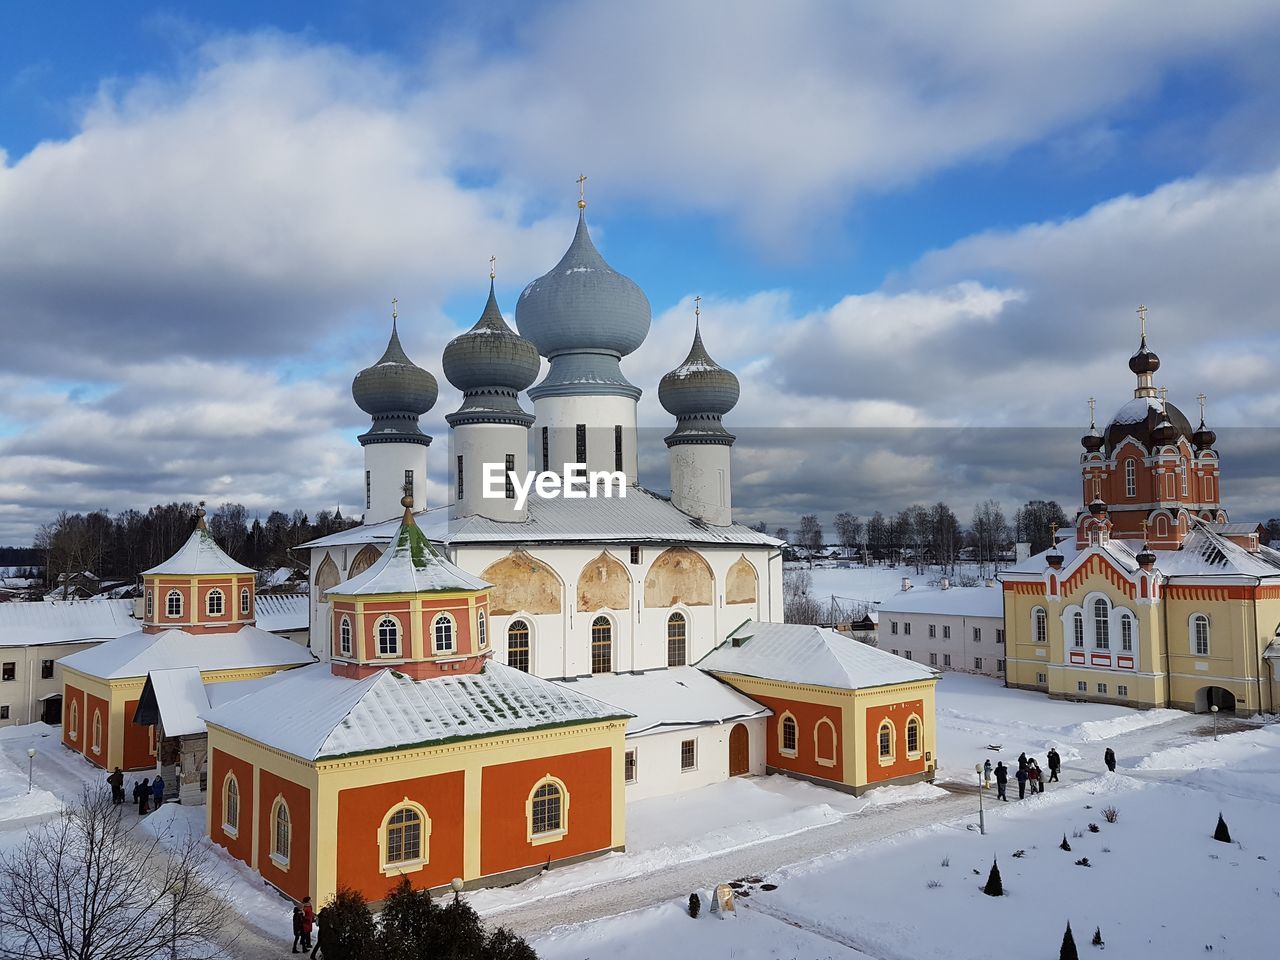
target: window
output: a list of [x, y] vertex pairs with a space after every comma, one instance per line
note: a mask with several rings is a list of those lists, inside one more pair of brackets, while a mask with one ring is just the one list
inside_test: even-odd
[[980, 671], [982, 670], [983, 658], [977, 656], [974, 660], [974, 669]]
[[4, 662], [0, 670], [0, 678], [4, 681], [16, 681], [16, 661]]
[[634, 565], [640, 564], [642, 559], [642, 554], [641, 547], [637, 546], [630, 546], [630, 563]]
[[592, 674], [612, 672], [612, 626], [608, 617], [600, 616], [593, 621], [591, 631], [592, 644], [591, 651], [591, 660]]
[[1130, 498], [1135, 497], [1137, 493], [1136, 486], [1136, 461], [1132, 458], [1128, 458], [1125, 463], [1125, 495]]
[[414, 472], [411, 468], [404, 471], [404, 480], [402, 488], [404, 495], [413, 497], [414, 491]]
[[623, 434], [621, 425], [614, 425], [614, 455], [615, 471], [623, 472]]
[[1083, 681], [1077, 681], [1077, 692], [1083, 693], [1087, 693], [1087, 682]]
[[274, 805], [272, 819], [273, 824], [271, 858], [276, 865], [287, 868], [290, 859], [291, 827], [290, 817], [287, 805], [282, 797], [277, 797]]
[[1122, 652], [1131, 652], [1133, 649], [1133, 620], [1130, 615], [1124, 614], [1121, 618], [1121, 648]]
[[587, 460], [587, 445], [586, 424], [576, 424], [576, 463], [585, 464]]
[[72, 701], [68, 726], [68, 735], [71, 740], [76, 740], [78, 736], [78, 725], [79, 715], [78, 702]]
[[366, 469], [365, 474], [366, 510], [371, 509], [371, 472]]
[[896, 648], [891, 651], [894, 656], [898, 656], [900, 652]]
[[96, 754], [101, 753], [102, 721], [100, 712], [95, 710], [93, 717], [91, 729], [92, 736], [91, 743], [92, 752]]
[[530, 628], [525, 620], [516, 620], [508, 626], [507, 647], [507, 662], [509, 666], [527, 673], [530, 672]]
[[483, 649], [487, 644], [487, 628], [486, 615], [484, 609], [477, 611], [477, 630], [478, 648]]
[[454, 639], [454, 626], [452, 618], [445, 614], [439, 614], [433, 622], [434, 644], [434, 650], [437, 654], [454, 652], [455, 648]]
[[930, 652], [929, 657], [929, 664], [932, 666], [937, 666], [938, 662], [938, 656], [936, 652]]
[[1128, 697], [1128, 689], [1127, 685], [1121, 684], [1117, 686], [1117, 695], [1121, 697]]
[[220, 589], [214, 588], [207, 593], [206, 602], [206, 610], [208, 616], [222, 616], [224, 611], [224, 594]]
[[251, 608], [251, 595], [249, 589], [246, 587], [241, 589], [240, 598], [240, 610], [241, 616], [245, 616], [249, 615]]
[[515, 499], [516, 495], [513, 476], [515, 469], [515, 454], [506, 454], [504, 462], [504, 494], [506, 499]]
[[668, 666], [672, 667], [685, 665], [687, 661], [686, 650], [686, 620], [683, 614], [675, 612], [670, 615], [667, 624], [668, 659]]
[[1181, 496], [1185, 498], [1189, 495], [1189, 488], [1188, 471], [1185, 462], [1179, 464], [1179, 472], [1181, 479]]
[[1033, 636], [1034, 642], [1041, 643], [1047, 642], [1047, 616], [1045, 610], [1040, 607], [1036, 607], [1033, 611]]
[[911, 636], [911, 627], [912, 625], [910, 621], [905, 621], [903, 625], [903, 634], [907, 636]]
[[1005, 641], [1005, 630], [1002, 628], [996, 628], [996, 644], [1003, 644]]
[[549, 470], [549, 428], [544, 425], [541, 429], [541, 450], [542, 468], [544, 472]]
[[943, 654], [943, 666], [948, 668], [951, 667], [951, 654]]
[[948, 625], [943, 625], [943, 633], [942, 635], [943, 639], [950, 639], [951, 635], [951, 627]]
[[461, 502], [464, 498], [464, 457], [461, 455], [457, 455], [456, 460], [455, 483], [456, 487], [455, 492], [455, 500]]
[[1192, 617], [1193, 652], [1197, 656], [1209, 656], [1210, 646], [1210, 633], [1208, 617], [1202, 614], [1197, 614]]
[[170, 619], [182, 616], [183, 602], [182, 594], [176, 590], [170, 590], [166, 596], [166, 616]]
[[1006, 668], [1004, 659], [997, 659], [996, 671], [1001, 673], [1005, 672]]
[[928, 625], [928, 638], [936, 638], [936, 625], [932, 623]]
[[686, 772], [696, 769], [696, 739], [688, 739], [681, 742], [681, 771]]
[[972, 633], [973, 631], [973, 642], [980, 642], [982, 638], [981, 633], [981, 627], [974, 627]]
[[913, 716], [907, 721], [906, 732], [906, 748], [908, 756], [913, 758], [918, 756], [921, 751], [920, 740], [921, 742], [921, 724], [918, 718]]
[[1109, 649], [1109, 618], [1110, 612], [1107, 600], [1099, 599], [1093, 603], [1095, 634], [1094, 639], [1096, 649]]
[[885, 764], [891, 763], [894, 757], [893, 725], [886, 719], [881, 724], [878, 731], [878, 751], [880, 763]]
[[238, 781], [233, 773], [228, 773], [224, 781], [223, 794], [223, 832], [233, 837], [238, 836], [239, 814], [239, 792]]
[[154, 597], [152, 589], [147, 589], [145, 593], [145, 613], [146, 619], [151, 620], [154, 615]]
[[402, 867], [421, 863], [426, 860], [424, 837], [425, 818], [420, 809], [414, 806], [405, 805], [394, 810], [388, 818], [384, 830], [385, 841], [384, 848], [384, 867]]
[[635, 748], [624, 751], [624, 782], [629, 784], [637, 781], [637, 756]]
[[348, 616], [342, 616], [339, 628], [339, 647], [341, 654], [349, 656], [352, 652], [352, 625]]
[[1047, 675], [1044, 673], [1037, 673], [1037, 679], [1036, 681], [1038, 685], [1047, 685]]
[[1101, 695], [1106, 695], [1108, 691], [1107, 683], [1097, 683], [1097, 693]]
[[1082, 612], [1077, 611], [1073, 615], [1073, 645], [1077, 648], [1084, 648], [1084, 618]]
[[530, 839], [543, 838], [550, 839], [564, 834], [567, 828], [565, 824], [567, 803], [567, 795], [559, 781], [547, 779], [537, 785], [531, 795], [528, 806]]
[[392, 617], [383, 617], [377, 624], [376, 629], [378, 644], [378, 657], [394, 657], [400, 654], [400, 629], [398, 624]]
[[897, 621], [890, 620], [890, 631], [892, 635], [898, 635], [899, 631], [899, 626]]
[[0, 705], [0, 720], [5, 720], [10, 719], [10, 709], [9, 705]]
[[798, 740], [798, 727], [795, 718], [789, 714], [784, 714], [779, 727], [780, 753], [792, 757], [796, 756]]
[[51, 659], [43, 659], [41, 662], [41, 679], [51, 679], [54, 675], [54, 665], [55, 661]]
[[904, 658], [908, 660], [912, 660], [912, 650], [904, 650]]

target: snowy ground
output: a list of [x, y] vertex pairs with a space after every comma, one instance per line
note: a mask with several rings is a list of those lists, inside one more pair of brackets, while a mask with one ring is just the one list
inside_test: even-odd
[[[885, 565], [859, 566], [850, 561], [823, 561], [811, 568], [805, 563], [787, 563], [785, 570], [803, 570], [811, 575], [812, 583], [811, 594], [820, 601], [831, 597], [875, 603], [882, 602], [900, 591], [902, 577], [907, 577], [918, 587], [940, 579], [941, 572], [933, 568], [919, 574], [910, 565], [889, 566]], [[977, 576], [977, 565], [961, 565], [959, 576]]]

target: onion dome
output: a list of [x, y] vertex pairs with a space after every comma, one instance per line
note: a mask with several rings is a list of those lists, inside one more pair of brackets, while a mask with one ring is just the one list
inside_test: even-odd
[[1149, 567], [1154, 565], [1157, 559], [1155, 554], [1148, 545], [1144, 542], [1141, 551], [1136, 555], [1136, 559], [1140, 566], [1145, 567]]
[[418, 427], [418, 418], [432, 408], [438, 396], [438, 383], [431, 373], [415, 365], [405, 354], [399, 340], [395, 317], [393, 313], [393, 327], [390, 339], [382, 357], [373, 365], [362, 370], [353, 378], [352, 391], [356, 404], [373, 418], [372, 429], [358, 437], [362, 445], [379, 442], [415, 442], [427, 445], [431, 440]]
[[1105, 443], [1105, 439], [1102, 434], [1095, 425], [1091, 425], [1090, 429], [1085, 435], [1081, 437], [1081, 444], [1085, 450], [1091, 453], [1096, 452], [1101, 449]]
[[650, 328], [651, 312], [649, 301], [638, 285], [609, 266], [592, 243], [583, 211], [571, 245], [554, 269], [527, 285], [518, 300], [515, 318], [519, 332], [534, 344], [540, 354], [552, 362], [546, 378], [529, 392], [532, 398], [557, 395], [618, 395], [638, 399], [641, 391], [624, 378], [618, 361], [641, 346]]
[[735, 438], [723, 428], [720, 419], [736, 405], [740, 395], [739, 381], [733, 373], [715, 362], [706, 351], [700, 333], [700, 326], [696, 326], [694, 339], [688, 355], [679, 366], [662, 377], [658, 392], [661, 405], [677, 419], [677, 429], [665, 439], [669, 446], [684, 443], [717, 443], [732, 444]]
[[1106, 503], [1099, 497], [1095, 497], [1087, 506], [1090, 513], [1094, 518], [1100, 518], [1106, 513], [1107, 509]]
[[1153, 374], [1160, 368], [1161, 362], [1157, 354], [1149, 349], [1145, 334], [1143, 334], [1141, 340], [1139, 349], [1132, 355], [1129, 361], [1129, 368], [1135, 375]]
[[1178, 428], [1164, 415], [1151, 432], [1150, 437], [1156, 444], [1161, 446], [1173, 443], [1177, 440], [1180, 434]]
[[[1180, 437], [1191, 437], [1193, 432], [1187, 417], [1173, 404], [1154, 396], [1138, 396], [1126, 403], [1114, 416], [1105, 431], [1105, 445], [1108, 456], [1127, 438], [1133, 438], [1145, 449], [1175, 441]], [[1160, 427], [1167, 423], [1172, 429], [1172, 435]], [[1159, 439], [1171, 435], [1171, 440]]]
[[491, 284], [488, 301], [480, 318], [470, 330], [450, 341], [443, 353], [443, 371], [450, 383], [463, 392], [463, 403], [459, 409], [445, 418], [451, 427], [467, 423], [516, 423], [526, 426], [533, 424], [533, 416], [524, 411], [519, 404], [518, 393], [528, 388], [537, 377], [540, 365], [538, 351], [531, 342], [512, 331], [506, 323], [498, 306], [491, 276]]

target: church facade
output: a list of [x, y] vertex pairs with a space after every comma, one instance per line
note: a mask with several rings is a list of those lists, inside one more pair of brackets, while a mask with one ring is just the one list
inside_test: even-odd
[[1138, 380], [1133, 394], [1102, 431], [1093, 422], [1081, 442], [1082, 504], [1073, 533], [1048, 550], [1003, 572], [1008, 686], [1046, 691], [1050, 696], [1130, 705], [1247, 713], [1274, 712], [1280, 702], [1280, 553], [1263, 544], [1260, 525], [1230, 522], [1222, 503], [1216, 433], [1201, 418], [1196, 428], [1153, 382], [1161, 360], [1148, 346], [1144, 325], [1141, 344], [1128, 365]]

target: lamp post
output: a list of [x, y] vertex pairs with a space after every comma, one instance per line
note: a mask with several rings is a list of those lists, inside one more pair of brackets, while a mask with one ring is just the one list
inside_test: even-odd
[[1210, 711], [1213, 717], [1213, 726], [1214, 732], [1213, 737], [1214, 741], [1218, 741], [1218, 716], [1219, 708], [1216, 704], [1210, 706]]
[[975, 765], [975, 771], [977, 775], [978, 782], [979, 818], [980, 833], [985, 836], [985, 822], [982, 797], [983, 789], [982, 785], [983, 779], [983, 765], [980, 763]]
[[464, 887], [464, 883], [463, 879], [459, 877], [455, 877], [450, 882], [450, 886], [455, 894], [455, 901], [460, 899], [460, 895]]
[[33, 746], [32, 748], [28, 748], [27, 753], [29, 760], [28, 794], [32, 791], [33, 777], [33, 763], [36, 752], [35, 748]]

